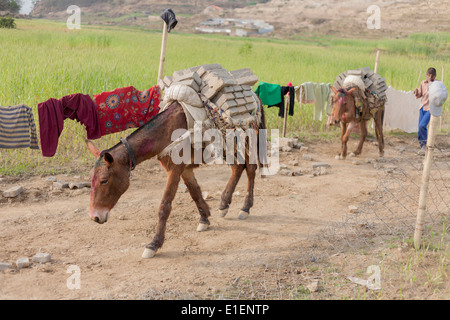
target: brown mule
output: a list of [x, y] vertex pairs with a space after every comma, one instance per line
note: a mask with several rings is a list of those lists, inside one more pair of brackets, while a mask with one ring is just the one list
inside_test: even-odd
[[[329, 120], [328, 125], [334, 124], [335, 125], [340, 124], [341, 130], [341, 150], [338, 156], [341, 159], [345, 159], [347, 155], [347, 144], [351, 131], [357, 123], [360, 123], [360, 131], [361, 129], [359, 145], [353, 153], [354, 156], [360, 155], [367, 135], [367, 120], [362, 117], [356, 118], [356, 103], [353, 94], [357, 88], [351, 88], [350, 90], [342, 89], [337, 90], [333, 87], [330, 88], [335, 94], [332, 101], [332, 112]], [[375, 130], [378, 143], [380, 157], [384, 157], [383, 117], [384, 119], [384, 108], [379, 108], [373, 116], [375, 124]]]
[[[181, 163], [176, 165], [169, 155], [158, 156], [162, 151], [172, 143], [172, 133], [178, 129], [187, 129], [187, 123], [185, 114], [180, 104], [174, 102], [164, 111], [135, 131], [130, 136], [111, 148], [100, 152], [91, 141], [86, 140], [87, 146], [91, 153], [98, 158], [91, 172], [91, 187], [90, 208], [89, 212], [91, 219], [101, 224], [108, 220], [110, 212], [121, 196], [128, 188], [130, 184], [130, 172], [137, 165], [144, 161], [157, 156], [167, 173], [167, 182], [159, 209], [159, 218], [156, 233], [151, 243], [147, 245], [143, 255], [144, 258], [151, 258], [164, 243], [166, 224], [172, 208], [172, 204], [181, 178], [184, 182], [199, 211], [200, 221], [197, 230], [202, 231], [207, 230], [209, 225], [210, 208], [203, 198], [201, 191], [194, 174], [194, 169], [199, 165]], [[258, 165], [247, 162], [243, 164], [231, 164], [232, 174], [222, 195], [219, 210], [223, 217], [227, 212], [235, 189], [244, 170], [246, 171], [248, 179], [247, 192], [244, 203], [239, 215], [239, 219], [245, 219], [248, 215], [253, 204], [254, 182]], [[260, 130], [265, 128], [264, 115], [259, 126]]]

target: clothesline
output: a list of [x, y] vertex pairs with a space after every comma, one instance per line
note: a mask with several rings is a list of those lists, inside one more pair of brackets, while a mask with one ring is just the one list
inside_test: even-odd
[[[92, 96], [79, 93], [68, 95], [58, 99], [51, 98], [44, 102], [38, 104], [39, 131], [42, 154], [46, 157], [52, 157], [56, 152], [59, 138], [64, 128], [64, 120], [69, 119], [78, 121], [85, 126], [88, 139], [97, 139], [105, 135], [126, 130], [132, 128], [138, 128], [157, 115], [159, 111], [160, 91], [159, 87], [155, 86], [145, 91], [138, 91], [133, 85], [98, 94]], [[0, 107], [0, 148], [24, 148], [39, 149], [35, 123], [31, 107], [24, 105], [9, 107]]]
[[289, 95], [289, 116], [294, 116], [294, 107], [295, 101], [299, 102], [301, 107], [303, 103], [315, 103], [313, 119], [316, 120], [321, 121], [324, 115], [331, 113], [331, 107], [329, 103], [329, 96], [331, 92], [330, 87], [331, 83], [320, 83], [306, 82], [297, 86], [293, 86], [292, 83], [288, 83], [288, 86], [282, 86], [278, 84], [273, 84], [260, 81], [255, 92], [260, 98], [263, 104], [269, 107], [278, 107], [279, 111], [278, 115], [283, 118], [285, 116], [284, 111], [285, 107], [284, 96]]
[[[56, 153], [59, 137], [64, 128], [64, 120], [68, 118], [82, 123], [86, 128], [88, 139], [97, 139], [105, 135], [141, 126], [154, 117], [160, 110], [160, 90], [157, 85], [145, 91], [139, 91], [132, 86], [98, 94], [92, 97], [79, 93], [66, 96], [59, 99], [51, 98], [44, 102], [38, 104], [39, 127], [41, 148], [43, 156], [52, 157]], [[285, 96], [288, 96], [288, 115], [293, 117], [295, 100], [301, 106], [305, 103], [314, 103], [314, 114], [313, 119], [321, 121], [324, 114], [331, 114], [331, 107], [329, 102], [330, 84], [308, 82], [295, 86], [290, 83], [286, 86], [268, 83], [261, 81], [255, 91], [265, 106], [279, 108], [278, 116], [285, 118]], [[17, 106], [0, 107], [0, 148], [24, 148], [39, 149], [32, 109], [23, 103]], [[390, 86], [386, 92], [387, 98], [385, 109], [384, 126], [388, 129], [400, 129], [409, 133], [418, 131], [418, 117], [419, 101], [412, 92], [397, 91]]]

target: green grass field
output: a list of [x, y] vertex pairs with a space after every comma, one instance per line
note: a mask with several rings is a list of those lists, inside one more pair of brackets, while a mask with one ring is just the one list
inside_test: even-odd
[[[95, 94], [121, 87], [133, 85], [139, 90], [144, 90], [156, 84], [161, 46], [161, 32], [122, 27], [82, 26], [82, 30], [69, 30], [65, 24], [41, 20], [16, 20], [17, 29], [0, 29], [0, 105], [5, 106], [25, 103], [34, 109], [35, 121], [38, 126], [37, 104], [51, 98], [59, 98], [74, 93]], [[181, 34], [173, 31], [168, 38], [164, 75], [170, 75], [175, 71], [203, 64], [218, 63], [228, 70], [251, 68], [261, 81], [283, 85], [292, 82], [295, 86], [305, 82], [334, 82], [337, 75], [344, 71], [368, 66], [373, 70], [376, 49], [382, 49], [378, 73], [385, 77], [388, 84], [397, 89], [414, 90], [421, 68], [424, 76], [427, 67], [434, 66], [438, 71], [437, 79], [441, 79], [441, 67], [449, 70], [445, 84], [450, 89], [450, 33], [416, 34], [404, 39], [361, 40], [326, 37], [303, 38], [293, 41], [268, 39], [236, 38], [215, 35]], [[57, 154], [51, 158], [43, 158], [40, 151], [24, 149], [0, 149], [0, 174], [13, 174], [72, 171], [92, 160], [84, 145], [85, 130], [82, 125], [66, 119], [64, 130], [59, 140]], [[326, 129], [324, 122], [313, 121], [313, 105], [306, 105], [300, 109], [296, 105], [295, 116], [288, 119], [288, 135], [299, 135], [311, 133], [336, 136], [336, 128]], [[131, 132], [123, 132], [101, 138], [96, 141], [100, 148], [106, 148], [117, 142], [119, 137], [127, 135]], [[269, 128], [282, 128], [282, 119], [277, 117], [277, 110], [267, 108]], [[447, 113], [449, 108], [447, 103], [445, 107]]]

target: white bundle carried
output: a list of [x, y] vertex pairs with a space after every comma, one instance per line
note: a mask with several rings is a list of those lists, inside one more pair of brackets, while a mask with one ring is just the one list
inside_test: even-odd
[[436, 80], [429, 85], [429, 95], [430, 111], [431, 115], [438, 117], [441, 116], [442, 112], [442, 107], [448, 97], [448, 92], [443, 82]]

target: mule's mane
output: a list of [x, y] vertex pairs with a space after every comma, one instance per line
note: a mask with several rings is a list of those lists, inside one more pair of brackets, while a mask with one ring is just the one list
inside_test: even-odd
[[[159, 112], [156, 116], [151, 119], [142, 126], [138, 128], [125, 138], [128, 140], [137, 134], [142, 130], [147, 127], [157, 125], [157, 123], [160, 119], [161, 115], [165, 113], [166, 111], [170, 109], [171, 108], [168, 108], [163, 111]], [[116, 148], [121, 145], [123, 145], [123, 143], [119, 141], [117, 144], [110, 148], [102, 151], [100, 154], [99, 158], [102, 158], [105, 153], [110, 152]]]

